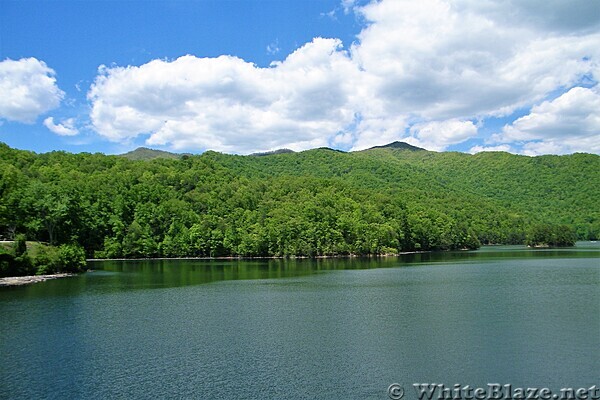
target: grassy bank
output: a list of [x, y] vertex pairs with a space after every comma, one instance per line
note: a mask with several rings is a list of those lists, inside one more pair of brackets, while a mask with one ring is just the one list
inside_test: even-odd
[[80, 246], [69, 244], [65, 244], [58, 246], [53, 246], [38, 242], [25, 241], [25, 239], [22, 235], [18, 235], [15, 241], [6, 241], [0, 242], [0, 277], [10, 277], [40, 275], [49, 275], [61, 273], [75, 273], [83, 271], [86, 265], [85, 258], [85, 252]]

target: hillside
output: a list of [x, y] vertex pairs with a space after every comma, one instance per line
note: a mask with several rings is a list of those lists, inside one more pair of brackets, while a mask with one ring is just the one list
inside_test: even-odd
[[87, 249], [88, 254], [100, 257], [321, 255], [330, 254], [375, 254], [414, 250], [471, 248], [483, 243], [523, 243], [529, 231], [541, 224], [564, 225], [564, 230], [574, 230], [580, 239], [596, 239], [600, 234], [600, 211], [596, 203], [600, 195], [600, 156], [588, 154], [530, 157], [501, 153], [481, 153], [474, 155], [450, 152], [408, 151], [401, 148], [386, 147], [348, 153], [324, 149], [256, 156], [228, 155], [210, 151], [182, 159], [162, 159], [135, 161], [116, 156], [56, 152], [38, 155], [0, 145], [0, 235], [7, 238], [13, 232], [26, 233], [28, 239], [60, 244], [75, 240]]
[[140, 147], [132, 151], [119, 155], [130, 160], [151, 160], [160, 158], [171, 159], [177, 159], [181, 158], [182, 154], [178, 154], [160, 150], [151, 149], [143, 147]]
[[259, 152], [250, 154], [250, 156], [266, 156], [279, 154], [294, 153], [294, 151], [289, 149], [284, 149], [286, 148], [282, 149], [278, 149], [273, 151], [263, 152]]
[[400, 150], [419, 151], [428, 151], [424, 149], [404, 142], [396, 141], [394, 142], [380, 146], [374, 146], [364, 151], [366, 151], [374, 149], [396, 149]]

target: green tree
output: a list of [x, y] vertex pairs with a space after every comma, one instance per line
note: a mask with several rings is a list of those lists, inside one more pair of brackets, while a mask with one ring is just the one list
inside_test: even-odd
[[26, 210], [27, 216], [27, 221], [26, 225], [35, 233], [42, 229], [47, 233], [47, 237], [50, 244], [56, 243], [57, 232], [69, 213], [69, 202], [66, 194], [55, 184], [47, 184], [37, 181], [33, 181], [24, 194], [22, 201], [22, 207]]
[[59, 272], [65, 272], [76, 273], [81, 272], [85, 270], [86, 266], [85, 252], [83, 248], [77, 245], [71, 244], [62, 244], [58, 249], [58, 256]]
[[526, 240], [526, 245], [534, 247], [540, 246], [559, 247], [575, 246], [576, 236], [574, 229], [568, 226], [564, 225], [537, 224], [532, 226], [527, 235]]
[[124, 257], [139, 258], [147, 258], [156, 256], [158, 251], [158, 246], [152, 236], [148, 225], [142, 225], [136, 220], [134, 220], [129, 227], [123, 241], [122, 249]]

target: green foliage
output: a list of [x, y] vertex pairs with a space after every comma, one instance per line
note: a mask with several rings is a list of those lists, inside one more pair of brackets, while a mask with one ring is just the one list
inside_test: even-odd
[[14, 276], [31, 275], [35, 273], [34, 265], [32, 259], [25, 253], [20, 256], [15, 256], [13, 262], [9, 265], [10, 271], [10, 276]]
[[526, 245], [534, 247], [548, 246], [551, 247], [565, 247], [574, 246], [576, 239], [576, 233], [571, 227], [564, 225], [559, 225], [539, 224], [531, 227], [531, 228], [526, 237]]
[[174, 159], [178, 159], [182, 157], [182, 155], [172, 153], [164, 151], [151, 149], [142, 147], [137, 148], [137, 149], [121, 155], [119, 156], [126, 158], [130, 160], [150, 160], [159, 158]]
[[[524, 243], [537, 225], [566, 225], [581, 239], [597, 239], [600, 235], [599, 183], [600, 157], [589, 154], [558, 156], [525, 157], [502, 153], [481, 153], [476, 155], [408, 150], [398, 145], [350, 153], [321, 149], [295, 153], [284, 152], [261, 156], [234, 156], [209, 151], [199, 156], [133, 161], [122, 157], [83, 153], [75, 155], [63, 152], [40, 154], [16, 150], [0, 144], [0, 236], [9, 237], [22, 232], [32, 239], [57, 245], [76, 243], [84, 248], [88, 257], [135, 258], [157, 257], [274, 256], [305, 256], [394, 253], [403, 251], [468, 249], [491, 243]], [[62, 268], [50, 262], [58, 257], [50, 251], [45, 261], [33, 261], [34, 267], [53, 271]]]
[[[35, 275], [51, 274], [63, 272], [68, 272], [75, 273], [83, 271], [86, 266], [85, 250], [80, 246], [73, 244], [64, 244], [58, 247], [29, 242], [26, 245], [22, 235], [18, 235], [10, 251], [0, 246], [0, 277], [12, 276]], [[27, 246], [23, 252], [23, 245]]]
[[26, 239], [26, 235], [20, 234], [15, 237], [15, 240], [13, 244], [13, 253], [15, 257], [20, 257], [26, 255], [27, 251]]
[[36, 270], [36, 275], [41, 275], [57, 273], [61, 270], [59, 261], [58, 248], [53, 246], [43, 246], [39, 251], [34, 263]]
[[124, 257], [131, 258], [147, 258], [155, 256], [157, 253], [157, 245], [152, 236], [150, 227], [146, 224], [142, 225], [135, 219], [130, 225], [122, 242], [122, 253]]
[[62, 244], [58, 249], [58, 255], [57, 259], [58, 271], [56, 272], [66, 272], [75, 273], [83, 271], [86, 267], [86, 263], [85, 252], [83, 248], [77, 245], [69, 244]]
[[26, 237], [22, 234], [18, 234], [13, 242], [11, 252], [4, 251], [0, 258], [2, 261], [0, 265], [0, 276], [11, 276], [28, 275], [34, 273], [34, 268], [32, 260], [29, 255], [27, 250]]

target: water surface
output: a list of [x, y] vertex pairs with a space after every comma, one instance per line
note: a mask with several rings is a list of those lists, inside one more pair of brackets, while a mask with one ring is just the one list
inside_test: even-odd
[[417, 400], [409, 386], [416, 381], [478, 386], [493, 382], [558, 389], [565, 387], [588, 387], [600, 381], [600, 245], [580, 242], [577, 248], [532, 250], [521, 246], [491, 246], [472, 252], [414, 254], [396, 258], [358, 259], [215, 261], [197, 260], [119, 261], [90, 263], [94, 271], [72, 278], [49, 281], [27, 287], [0, 288], [0, 398], [164, 398], [243, 399], [320, 398], [385, 399], [387, 386], [396, 381], [407, 387], [406, 399]]

